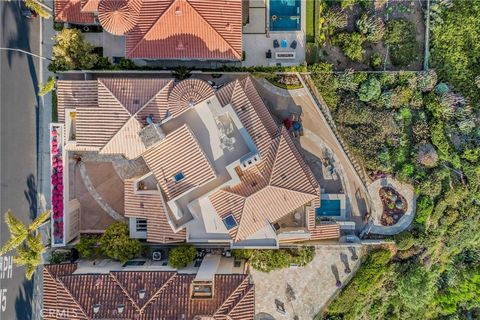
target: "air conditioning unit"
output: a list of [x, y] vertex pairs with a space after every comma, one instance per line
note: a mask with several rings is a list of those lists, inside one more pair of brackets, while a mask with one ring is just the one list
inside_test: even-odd
[[247, 169], [252, 166], [257, 164], [260, 160], [260, 156], [256, 153], [248, 157], [241, 161], [241, 169], [242, 171]]
[[152, 260], [155, 261], [161, 261], [162, 259], [162, 255], [160, 251], [154, 251], [152, 254]]

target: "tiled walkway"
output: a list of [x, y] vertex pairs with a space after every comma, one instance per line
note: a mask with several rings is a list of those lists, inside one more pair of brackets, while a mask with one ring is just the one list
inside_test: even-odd
[[[343, 284], [355, 272], [363, 252], [361, 246], [350, 247], [337, 245], [321, 246], [316, 249], [316, 256], [312, 262], [305, 267], [295, 268], [290, 268], [264, 273], [255, 270], [251, 272], [255, 286], [256, 320], [273, 319], [292, 319], [296, 316], [300, 319], [312, 319], [327, 303], [339, 289], [335, 286], [338, 278]], [[275, 301], [277, 300], [284, 304], [287, 313], [283, 314], [277, 311]], [[353, 250], [359, 258], [352, 261]], [[352, 273], [345, 273], [347, 264]]]

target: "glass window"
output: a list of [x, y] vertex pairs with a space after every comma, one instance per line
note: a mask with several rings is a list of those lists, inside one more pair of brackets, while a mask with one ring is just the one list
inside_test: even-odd
[[231, 213], [230, 215], [226, 217], [223, 219], [223, 223], [224, 223], [227, 229], [228, 230], [229, 230], [237, 226], [237, 223], [233, 215]]

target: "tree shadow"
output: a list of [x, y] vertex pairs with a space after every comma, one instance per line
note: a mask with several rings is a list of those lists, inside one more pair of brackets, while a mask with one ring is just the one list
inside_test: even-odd
[[332, 275], [333, 273], [334, 277], [337, 282], [340, 281], [339, 273], [338, 269], [336, 265], [332, 264], [331, 267]]
[[340, 259], [344, 265], [345, 269], [345, 273], [351, 273], [351, 269], [349, 265], [348, 257], [344, 252], [340, 253]]
[[37, 189], [35, 176], [31, 173], [27, 178], [27, 188], [28, 189], [24, 190], [24, 194], [29, 204], [29, 209], [30, 217], [32, 220], [36, 218], [38, 211], [38, 193], [37, 195], [38, 190]]
[[350, 250], [351, 256], [351, 260], [354, 261], [358, 260], [358, 256], [356, 250], [356, 249], [357, 248], [349, 246], [351, 247], [348, 247], [349, 252]]
[[19, 287], [19, 292], [15, 300], [16, 319], [28, 320], [32, 319], [32, 309], [33, 290], [35, 282], [34, 280], [30, 280], [24, 279], [20, 288]]

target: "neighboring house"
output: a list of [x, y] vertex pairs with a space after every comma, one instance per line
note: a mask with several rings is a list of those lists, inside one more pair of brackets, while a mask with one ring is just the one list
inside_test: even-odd
[[54, 0], [55, 21], [84, 25], [100, 24], [104, 30], [113, 35], [125, 37], [125, 57], [133, 59], [200, 60], [240, 61], [242, 57], [242, 0], [219, 1], [213, 0], [164, 0], [160, 1], [152, 0]]
[[[339, 238], [339, 224], [331, 222], [317, 222], [314, 209], [320, 206], [320, 188], [311, 170], [303, 159], [286, 129], [276, 123], [260, 97], [250, 76], [228, 83], [216, 92], [205, 80], [189, 79], [176, 83], [171, 79], [108, 78], [80, 81], [57, 81], [59, 123], [64, 124], [64, 150], [71, 154], [84, 151], [121, 155], [127, 159], [144, 161], [149, 170], [124, 182], [125, 217], [130, 218], [130, 236], [156, 243], [190, 242], [198, 244], [213, 243], [239, 248], [277, 248], [280, 243]], [[64, 219], [66, 225], [77, 225], [68, 218], [69, 203], [65, 202], [67, 215]], [[69, 179], [68, 172], [64, 172], [65, 180]], [[137, 227], [145, 224], [146, 228]]]
[[248, 275], [242, 274], [214, 274], [210, 273], [184, 274], [180, 274], [175, 271], [112, 271], [100, 273], [84, 272], [78, 268], [77, 264], [61, 264], [57, 265], [44, 265], [43, 270], [43, 298], [42, 319], [50, 320], [65, 319], [149, 319], [153, 320], [168, 319], [198, 320], [203, 319], [230, 320], [242, 320], [253, 319], [255, 310], [254, 285], [250, 283]]

